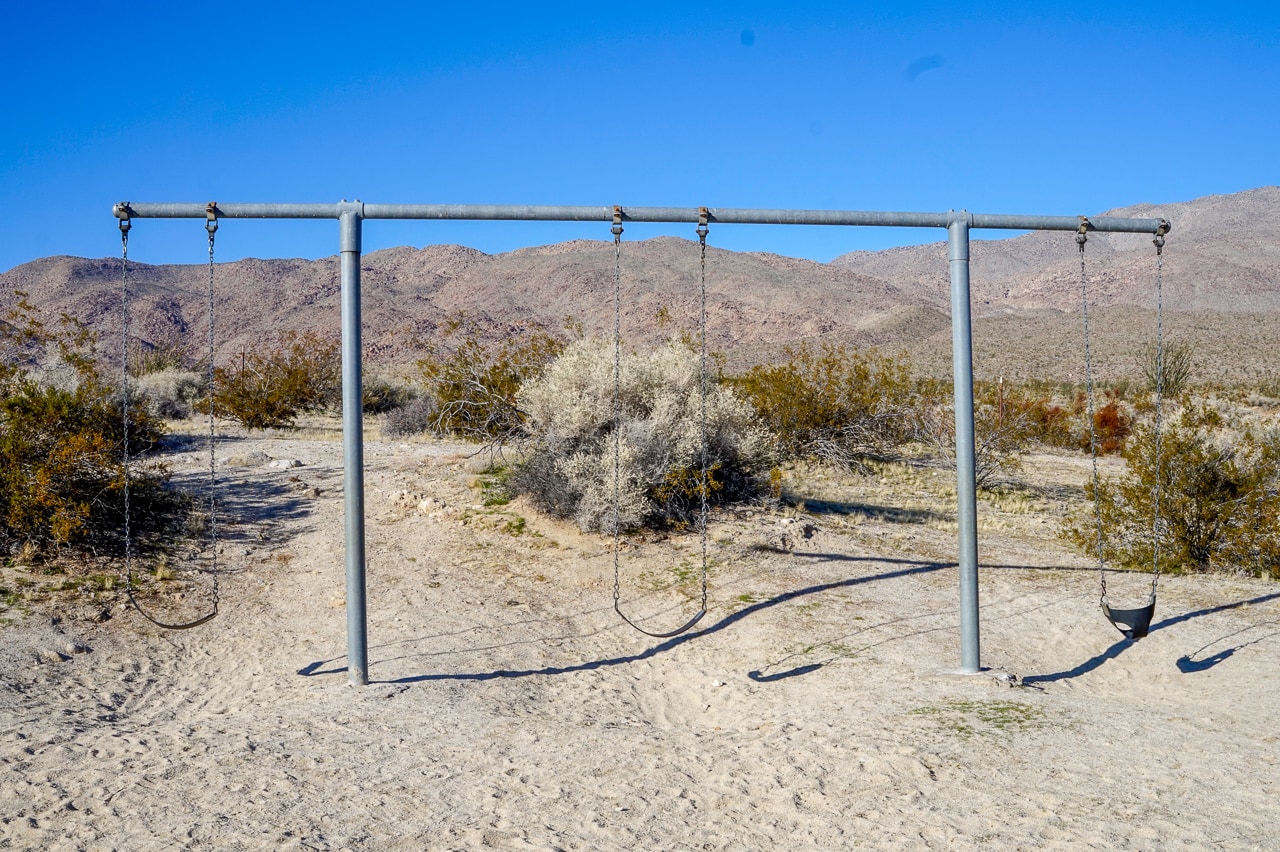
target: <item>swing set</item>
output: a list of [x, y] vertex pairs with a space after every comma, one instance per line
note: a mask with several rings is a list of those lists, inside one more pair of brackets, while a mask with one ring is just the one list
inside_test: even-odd
[[[550, 221], [611, 223], [614, 240], [614, 424], [613, 607], [625, 623], [654, 638], [668, 638], [690, 631], [707, 614], [707, 496], [706, 241], [711, 223], [946, 228], [951, 292], [956, 453], [961, 674], [981, 672], [978, 606], [975, 456], [969, 258], [971, 229], [1074, 231], [1080, 249], [1086, 371], [1095, 495], [1098, 483], [1093, 380], [1087, 313], [1088, 301], [1084, 250], [1088, 232], [1154, 234], [1157, 251], [1157, 290], [1160, 294], [1162, 248], [1171, 223], [1163, 219], [1002, 215], [950, 211], [939, 213], [722, 208], [465, 205], [393, 205], [343, 201], [337, 204], [118, 203], [112, 208], [122, 234], [122, 310], [124, 314], [125, 390], [122, 414], [128, 424], [128, 234], [134, 218], [192, 218], [205, 220], [209, 247], [209, 398], [209, 496], [212, 590], [212, 610], [191, 622], [163, 623], [142, 609], [133, 592], [128, 500], [128, 440], [125, 444], [125, 556], [128, 596], [145, 618], [166, 629], [186, 629], [206, 623], [218, 613], [214, 396], [214, 236], [220, 219], [335, 219], [339, 222], [344, 483], [344, 517], [349, 681], [356, 686], [368, 684], [365, 540], [360, 269], [363, 221], [371, 219]], [[695, 223], [700, 252], [699, 379], [701, 434], [698, 529], [701, 535], [701, 593], [699, 610], [685, 623], [670, 631], [650, 631], [624, 613], [621, 602], [619, 495], [621, 444], [621, 238], [624, 223]], [[1102, 522], [1098, 513], [1098, 553], [1103, 613], [1130, 640], [1146, 636], [1153, 615], [1159, 572], [1157, 548], [1148, 603], [1136, 609], [1112, 609], [1107, 593]], [[1158, 294], [1157, 375], [1162, 376], [1162, 298]], [[1158, 383], [1156, 395], [1156, 450], [1158, 459], [1162, 389]], [[1158, 525], [1159, 482], [1155, 492]]]

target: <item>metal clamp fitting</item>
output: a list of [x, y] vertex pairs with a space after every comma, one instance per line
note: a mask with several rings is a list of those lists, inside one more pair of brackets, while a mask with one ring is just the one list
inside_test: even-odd
[[1082, 252], [1087, 241], [1087, 232], [1093, 227], [1086, 216], [1078, 216], [1079, 224], [1076, 236], [1076, 241]]
[[696, 231], [700, 241], [704, 243], [709, 230], [708, 226], [709, 216], [709, 212], [708, 208], [704, 206], [699, 208], [698, 224]]
[[613, 208], [613, 218], [611, 231], [615, 238], [619, 238], [623, 232], [622, 221], [622, 207], [616, 204]]
[[1165, 235], [1171, 230], [1171, 223], [1167, 220], [1161, 219], [1154, 236], [1153, 241], [1159, 255], [1162, 251], [1165, 244]]
[[217, 208], [216, 202], [209, 202], [206, 206], [206, 228], [211, 236], [218, 229]]

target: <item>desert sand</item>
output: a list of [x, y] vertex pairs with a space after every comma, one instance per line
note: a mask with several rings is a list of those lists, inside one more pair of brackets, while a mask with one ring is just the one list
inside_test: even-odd
[[[540, 516], [519, 502], [485, 508], [469, 446], [433, 440], [367, 442], [370, 686], [347, 685], [340, 444], [330, 435], [225, 438], [219, 450], [223, 521], [217, 618], [189, 632], [159, 631], [115, 595], [33, 611], [0, 629], [0, 848], [56, 850], [791, 849], [1279, 849], [1280, 588], [1273, 582], [1221, 576], [1164, 577], [1152, 635], [1131, 644], [1100, 616], [1096, 567], [1059, 541], [1053, 519], [983, 501], [981, 559], [982, 674], [960, 676], [954, 522], [932, 510], [887, 506], [874, 479], [854, 477], [847, 502], [717, 514], [711, 526], [710, 611], [691, 633], [657, 641], [626, 627], [612, 610], [613, 569], [609, 541]], [[623, 603], [632, 617], [664, 630], [697, 610], [698, 537], [674, 535], [629, 540], [621, 558]], [[148, 603], [174, 618], [198, 614], [210, 603], [210, 577], [186, 572]], [[207, 461], [195, 446], [172, 456], [176, 480], [197, 483]], [[1112, 595], [1141, 603], [1145, 576], [1113, 578]]]

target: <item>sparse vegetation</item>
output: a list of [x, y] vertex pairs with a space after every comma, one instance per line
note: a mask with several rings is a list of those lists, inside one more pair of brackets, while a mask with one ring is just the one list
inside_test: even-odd
[[785, 457], [817, 459], [844, 467], [863, 467], [867, 459], [889, 457], [913, 435], [911, 411], [920, 403], [906, 363], [870, 350], [851, 349], [843, 345], [824, 344], [818, 348], [804, 344], [785, 350], [786, 360], [781, 363], [757, 366], [731, 381], [733, 386], [755, 408], [767, 428], [777, 437], [779, 450]]
[[[1123, 454], [1129, 468], [1122, 478], [1101, 481], [1096, 494], [1090, 484], [1085, 491], [1096, 501], [1104, 523], [1104, 556], [1121, 565], [1149, 568], [1158, 542], [1162, 567], [1196, 571], [1237, 571], [1280, 578], [1280, 435], [1274, 428], [1262, 434], [1229, 424], [1221, 413], [1204, 404], [1189, 405], [1163, 430], [1157, 467], [1154, 429], [1150, 423], [1136, 427]], [[1091, 516], [1067, 527], [1067, 537], [1085, 551], [1096, 552], [1096, 527]], [[1156, 480], [1160, 482], [1159, 515], [1156, 521]]]
[[[646, 355], [628, 353], [622, 360], [620, 395], [622, 415], [620, 436], [614, 430], [614, 372], [612, 344], [585, 339], [570, 345], [543, 373], [520, 389], [518, 402], [527, 419], [521, 459], [510, 479], [512, 489], [528, 495], [538, 507], [556, 516], [574, 518], [584, 530], [612, 531], [614, 523], [615, 437], [620, 438], [617, 522], [622, 528], [687, 524], [698, 512], [704, 493], [702, 484], [700, 375], [697, 355], [678, 342]], [[706, 409], [708, 453], [705, 497], [711, 505], [750, 499], [761, 493], [770, 464], [770, 440], [749, 406], [722, 383], [708, 387]]]
[[341, 387], [340, 356], [338, 343], [324, 340], [313, 332], [303, 333], [283, 332], [266, 351], [243, 352], [238, 361], [215, 371], [215, 406], [218, 413], [229, 417], [248, 429], [291, 427], [300, 414], [335, 408], [340, 404]]
[[[125, 428], [120, 395], [100, 376], [93, 357], [92, 338], [81, 324], [66, 315], [55, 329], [47, 326], [34, 306], [22, 298], [0, 328], [0, 547], [29, 556], [64, 550], [120, 552], [123, 523], [123, 447]], [[168, 473], [157, 465], [140, 464], [131, 471], [131, 525], [141, 539], [172, 524], [177, 500], [163, 489]], [[141, 399], [131, 399], [128, 409], [130, 454], [136, 456], [154, 447], [162, 431]], [[50, 356], [75, 370], [75, 382], [49, 382], [44, 366]]]
[[1167, 341], [1160, 347], [1152, 345], [1143, 353], [1139, 365], [1146, 383], [1147, 390], [1153, 393], [1159, 388], [1165, 397], [1172, 399], [1181, 396], [1188, 388], [1196, 367], [1195, 353], [1192, 346], [1181, 341]]
[[[428, 426], [434, 433], [500, 443], [521, 433], [526, 416], [517, 403], [517, 395], [523, 385], [539, 376], [564, 348], [565, 339], [537, 325], [517, 325], [509, 329], [495, 342], [488, 342], [479, 327], [463, 314], [446, 321], [444, 339], [438, 346], [433, 346], [418, 365], [430, 404], [421, 405], [414, 414], [426, 414]], [[408, 427], [413, 418], [407, 414], [397, 422], [396, 428]]]

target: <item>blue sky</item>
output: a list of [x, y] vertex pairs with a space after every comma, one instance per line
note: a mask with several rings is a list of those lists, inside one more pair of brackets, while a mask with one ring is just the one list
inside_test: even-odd
[[[223, 201], [574, 204], [906, 210], [1077, 215], [1140, 202], [1172, 202], [1280, 183], [1280, 9], [1273, 4], [1100, 3], [1066, 4], [843, 3], [767, 4], [242, 3], [27, 3], [7, 9], [3, 40], [7, 70], [1, 81], [7, 129], [0, 137], [0, 270], [53, 253], [96, 257], [118, 254], [120, 241], [109, 209], [115, 201]], [[606, 224], [369, 222], [364, 248], [455, 242], [492, 252], [574, 238], [609, 239]], [[942, 233], [882, 229], [722, 226], [711, 233], [713, 245], [828, 260], [847, 251], [942, 239]], [[322, 257], [338, 251], [334, 222], [226, 221], [218, 235], [219, 257]], [[146, 262], [201, 262], [206, 248], [201, 222], [137, 221], [130, 256]], [[627, 238], [690, 231], [684, 226], [634, 225]]]

